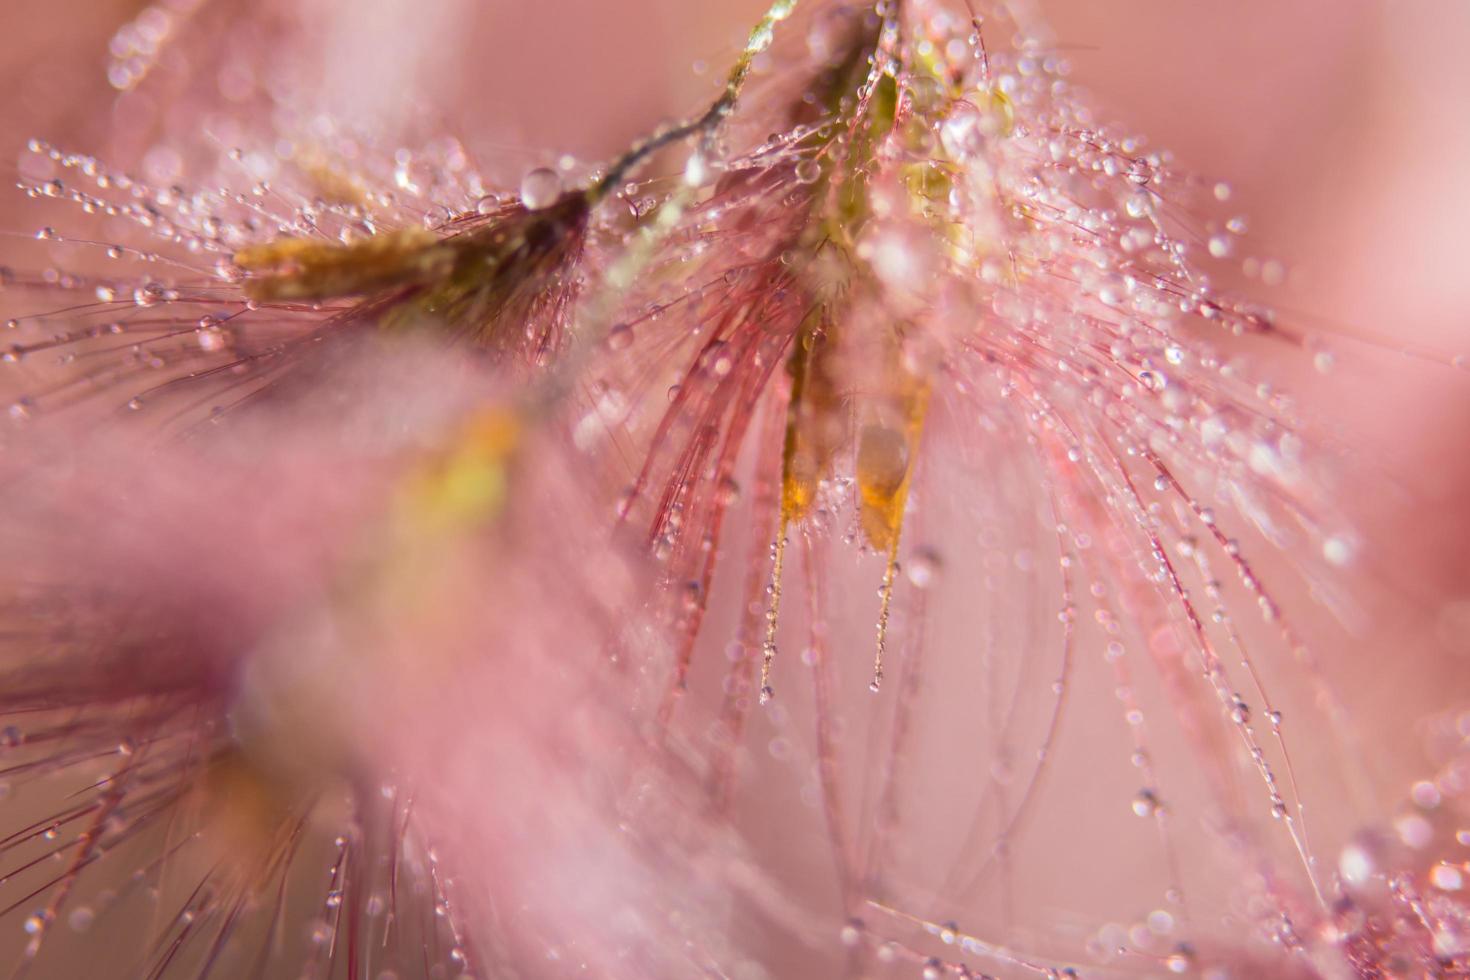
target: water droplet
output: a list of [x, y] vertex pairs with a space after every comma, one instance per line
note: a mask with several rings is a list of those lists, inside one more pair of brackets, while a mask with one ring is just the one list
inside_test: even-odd
[[1350, 538], [1344, 535], [1332, 535], [1323, 542], [1322, 553], [1325, 560], [1334, 566], [1343, 567], [1349, 564], [1353, 557], [1355, 549]]
[[936, 551], [930, 548], [920, 548], [911, 557], [909, 561], [905, 566], [905, 571], [909, 580], [916, 588], [923, 589], [928, 588], [942, 569], [942, 559]]
[[197, 342], [202, 351], [215, 352], [225, 349], [228, 345], [228, 335], [225, 330], [217, 326], [208, 326], [200, 329], [197, 333]]
[[798, 163], [795, 169], [795, 177], [798, 182], [804, 184], [811, 184], [817, 181], [821, 175], [821, 166], [818, 160], [809, 158]]
[[696, 151], [689, 156], [683, 175], [685, 183], [691, 187], [701, 187], [711, 179], [712, 169], [708, 160], [703, 153]]
[[1251, 718], [1251, 713], [1248, 705], [1237, 695], [1232, 700], [1230, 714], [1231, 719], [1234, 723], [1239, 725], [1248, 724]]
[[1160, 808], [1160, 802], [1156, 794], [1151, 789], [1143, 789], [1133, 798], [1132, 807], [1135, 814], [1141, 817], [1148, 817], [1156, 815]]
[[1413, 801], [1420, 809], [1429, 810], [1437, 808], [1442, 800], [1442, 794], [1434, 782], [1427, 780], [1421, 780], [1413, 784], [1409, 795]]
[[638, 498], [638, 490], [634, 487], [630, 487], [620, 494], [616, 506], [616, 513], [619, 520], [626, 519], [629, 515]]
[[967, 103], [959, 103], [941, 125], [939, 129], [940, 144], [951, 158], [958, 160], [973, 156], [984, 149], [984, 133], [979, 111]]
[[1393, 824], [1401, 841], [1406, 845], [1416, 850], [1422, 850], [1432, 842], [1434, 833], [1432, 825], [1424, 817], [1414, 814], [1410, 814], [1399, 818]]
[[1362, 843], [1353, 843], [1344, 848], [1339, 857], [1338, 866], [1339, 873], [1347, 884], [1360, 886], [1368, 882], [1375, 871], [1374, 856], [1369, 847]]
[[553, 169], [543, 167], [531, 170], [523, 178], [520, 185], [520, 195], [523, 205], [529, 210], [539, 210], [550, 206], [559, 198], [562, 188], [561, 178]]
[[1458, 891], [1463, 887], [1464, 879], [1461, 870], [1447, 864], [1438, 864], [1430, 871], [1430, 881], [1433, 886], [1444, 891]]

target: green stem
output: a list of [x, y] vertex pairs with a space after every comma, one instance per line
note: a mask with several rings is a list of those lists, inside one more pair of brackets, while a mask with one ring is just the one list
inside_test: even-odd
[[800, 0], [775, 0], [762, 19], [752, 31], [747, 43], [730, 71], [722, 95], [699, 116], [663, 127], [636, 144], [613, 163], [608, 172], [588, 192], [589, 203], [596, 204], [616, 189], [633, 169], [658, 150], [699, 133], [711, 134], [734, 109], [749, 75], [755, 57], [770, 47], [776, 25], [790, 16]]

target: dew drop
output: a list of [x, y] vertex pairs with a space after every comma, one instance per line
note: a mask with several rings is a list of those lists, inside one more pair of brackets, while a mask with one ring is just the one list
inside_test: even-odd
[[1354, 554], [1353, 541], [1344, 535], [1332, 535], [1325, 540], [1322, 545], [1322, 553], [1325, 560], [1336, 567], [1344, 567], [1350, 563]]
[[688, 158], [683, 177], [686, 184], [691, 187], [700, 187], [709, 182], [712, 173], [712, 169], [705, 155], [700, 152], [695, 152]]
[[942, 567], [942, 561], [938, 553], [930, 548], [922, 548], [915, 552], [905, 566], [906, 575], [912, 585], [919, 589], [925, 589], [933, 584]]
[[1442, 794], [1433, 781], [1422, 780], [1413, 784], [1409, 795], [1417, 807], [1427, 810], [1436, 808], [1441, 804]]
[[85, 932], [90, 929], [95, 919], [95, 912], [88, 906], [78, 906], [71, 911], [68, 917], [68, 925], [75, 932]]
[[1434, 887], [1444, 891], [1458, 891], [1463, 887], [1464, 877], [1460, 869], [1448, 864], [1438, 864], [1430, 871], [1430, 880]]
[[1360, 886], [1369, 881], [1376, 870], [1374, 856], [1369, 847], [1362, 843], [1353, 843], [1344, 848], [1339, 857], [1338, 870], [1343, 880], [1349, 885]]
[[813, 184], [821, 177], [821, 164], [815, 159], [805, 159], [798, 164], [795, 169], [795, 177], [798, 182], [804, 184]]
[[620, 494], [617, 502], [616, 509], [617, 517], [621, 520], [626, 519], [629, 515], [638, 497], [638, 492], [636, 488], [630, 487]]
[[523, 205], [529, 210], [540, 210], [550, 206], [559, 198], [562, 188], [561, 178], [555, 171], [549, 168], [542, 167], [531, 170], [523, 178], [520, 185], [520, 195]]
[[1143, 789], [1133, 798], [1132, 805], [1133, 812], [1139, 817], [1149, 817], [1157, 814], [1160, 807], [1160, 802], [1156, 794], [1151, 789]]
[[1251, 719], [1251, 713], [1248, 705], [1238, 695], [1232, 699], [1230, 714], [1232, 722], [1238, 725], [1248, 724]]
[[227, 345], [228, 338], [225, 330], [217, 326], [203, 327], [197, 333], [197, 342], [201, 350], [208, 352], [216, 352], [224, 349]]

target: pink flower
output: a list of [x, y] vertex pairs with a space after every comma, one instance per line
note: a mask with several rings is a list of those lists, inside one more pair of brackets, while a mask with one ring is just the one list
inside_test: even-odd
[[[1347, 456], [1271, 380], [1275, 365], [1332, 360], [1300, 323], [1217, 287], [1246, 229], [1219, 209], [1229, 189], [1182, 174], [1169, 155], [1099, 122], [1037, 20], [945, 0], [816, 3], [808, 17], [781, 0], [758, 23], [708, 108], [657, 127], [595, 169], [550, 156], [497, 183], [445, 136], [394, 150], [408, 123], [377, 96], [424, 52], [405, 40], [350, 126], [311, 107], [312, 77], [332, 75], [330, 18], [178, 4], [151, 9], [117, 36], [111, 77], [152, 138], [137, 178], [36, 141], [21, 170], [32, 198], [71, 200], [8, 280], [8, 505], [0, 527], [14, 622], [1, 701], [27, 805], [44, 814], [6, 841], [16, 911], [33, 906], [25, 964], [79, 953], [51, 940], [60, 917], [109, 929], [151, 888], [166, 904], [139, 955], [145, 972], [449, 975], [1054, 975], [1240, 970], [1329, 977], [1460, 969], [1470, 948], [1453, 837], [1464, 791], [1461, 719], [1433, 718], [1434, 763], [1391, 824], [1351, 812], [1388, 813], [1332, 649], [1363, 585]], [[217, 152], [178, 128], [220, 102], [179, 85], [218, 59], [229, 142]]]

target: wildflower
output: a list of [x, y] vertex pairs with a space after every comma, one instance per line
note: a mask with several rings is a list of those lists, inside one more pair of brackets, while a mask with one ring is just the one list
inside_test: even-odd
[[[1453, 862], [1430, 866], [1366, 839], [1333, 877], [1311, 832], [1294, 733], [1319, 723], [1349, 744], [1344, 711], [1280, 580], [1317, 582], [1350, 551], [1329, 461], [1283, 396], [1249, 376], [1243, 344], [1293, 357], [1307, 342], [1289, 323], [1211, 286], [1207, 270], [1233, 243], [1201, 238], [1186, 205], [1198, 187], [1162, 154], [1097, 124], [1058, 55], [1002, 13], [939, 0], [814, 3], [805, 44], [776, 36], [796, 4], [776, 0], [704, 110], [656, 129], [578, 184], [540, 167], [497, 194], [452, 143], [429, 181], [407, 150], [375, 164], [335, 143], [233, 154], [256, 178], [248, 190], [152, 186], [37, 141], [27, 191], [139, 226], [154, 242], [44, 228], [40, 244], [68, 266], [7, 274], [27, 303], [9, 327], [16, 497], [3, 521], [17, 630], [1, 710], [14, 717], [15, 771], [82, 789], [6, 842], [25, 874], [63, 857], [12, 909], [46, 896], [28, 925], [33, 959], [95, 866], [144, 868], [136, 880], [185, 884], [143, 968], [243, 971], [249, 963], [486, 974], [505, 969], [639, 977], [726, 971], [768, 936], [773, 960], [950, 975], [1078, 975], [1092, 959], [1122, 970], [1182, 972], [1250, 961], [1371, 974], [1404, 957], [1456, 966], [1466, 952]], [[1088, 832], [1132, 818], [1158, 839], [1159, 906], [1085, 935], [1011, 918], [1028, 837]], [[1054, 804], [1058, 770], [1097, 765], [1076, 736], [1076, 705], [1115, 701], [1138, 785], [1105, 817]], [[1191, 893], [1201, 836], [1229, 851], [1228, 936]], [[290, 891], [314, 864], [328, 881], [301, 950], [279, 937]], [[740, 809], [748, 793], [779, 795], [789, 779], [819, 828], [765, 827]], [[167, 423], [192, 425], [204, 407], [232, 423], [182, 447], [144, 448]], [[771, 858], [825, 838], [830, 888], [794, 880], [814, 857]], [[76, 410], [97, 400], [163, 415], [137, 428]], [[119, 88], [141, 83], [155, 65], [136, 44], [119, 54]], [[797, 658], [779, 655], [800, 628], [810, 697], [785, 697]], [[631, 528], [659, 569], [651, 585], [611, 525]], [[1407, 848], [1426, 848], [1436, 828], [1414, 813], [1398, 835]], [[1457, 786], [1447, 770], [1413, 798], [1422, 810]], [[946, 760], [938, 786], [914, 762], [927, 754]], [[679, 180], [657, 177], [655, 160], [678, 153]], [[1185, 816], [1183, 781], [1209, 802]], [[51, 828], [65, 843], [33, 855]], [[745, 752], [768, 735], [769, 760]]]
[[[681, 868], [731, 849], [684, 812], [679, 771], [650, 750], [629, 717], [640, 675], [600, 663], [601, 636], [635, 626], [615, 614], [639, 579], [635, 561], [597, 545], [575, 480], [533, 440], [533, 418], [499, 396], [481, 365], [401, 340], [338, 362], [328, 386], [275, 402], [204, 445], [140, 449], [139, 438], [53, 447], [9, 468], [3, 575], [15, 624], [4, 645], [5, 785], [36, 812], [2, 841], [7, 910], [31, 915], [23, 963], [48, 961], [60, 931], [116, 932], [138, 914], [156, 921], [128, 962], [146, 974], [242, 975], [254, 970], [381, 975], [381, 971], [526, 969], [545, 957], [533, 938], [558, 925], [608, 947], [584, 949], [568, 935], [567, 955], [603, 963], [606, 975], [678, 974], [685, 955], [655, 914], [696, 900]], [[650, 838], [652, 825], [616, 832], [602, 817], [635, 778], [645, 820], [684, 824], [679, 843]], [[562, 873], [601, 887], [574, 910]], [[639, 920], [607, 922], [607, 902], [634, 902]], [[604, 753], [621, 751], [629, 771], [613, 779]], [[494, 926], [502, 901], [519, 908], [514, 925]]]
[[[100, 188], [102, 193], [70, 188], [59, 178], [46, 183], [47, 193], [68, 197], [90, 214], [130, 218], [167, 242], [157, 250], [50, 232], [46, 238], [64, 247], [102, 253], [126, 272], [55, 277], [12, 271], [11, 290], [86, 298], [57, 313], [47, 306], [11, 320], [12, 339], [4, 358], [36, 384], [16, 394], [11, 415], [44, 413], [101, 398], [137, 411], [161, 401], [185, 416], [203, 406], [218, 413], [264, 390], [350, 334], [424, 330], [528, 366], [547, 361], [561, 346], [588, 230], [587, 194], [570, 192], [534, 210], [515, 198], [477, 206], [429, 225], [397, 208], [385, 190], [336, 201], [279, 186], [259, 185], [249, 194], [143, 188], [125, 175], [103, 171], [96, 161], [58, 151], [35, 141], [32, 151]], [[61, 369], [33, 363], [48, 351], [60, 353]], [[49, 331], [58, 316], [74, 325], [64, 332]]]
[[[727, 785], [752, 706], [773, 700], [793, 538], [802, 544], [807, 662], [814, 668], [815, 734], [822, 801], [848, 914], [866, 918], [884, 842], [869, 827], [871, 799], [836, 777], [857, 751], [832, 733], [874, 713], [837, 699], [852, 653], [852, 629], [830, 613], [841, 565], [828, 542], [833, 536], [880, 556], [869, 688], [882, 692], [904, 548], [913, 549], [911, 644], [923, 643], [923, 590], [937, 565], [965, 565], [964, 542], [986, 533], [987, 497], [1027, 502], [1005, 516], [1001, 538], [1023, 549], [1049, 527], [1054, 573], [1026, 570], [1029, 591], [1050, 585], [1050, 626], [1030, 612], [1013, 632], [1019, 649], [1055, 649], [1052, 704], [1037, 726], [1035, 756], [997, 820], [977, 814], [960, 833], [953, 868], [926, 887], [962, 906], [997, 868], [1035, 813], [1077, 676], [1076, 647], [1101, 632], [1146, 782], [1133, 809], [1161, 817], [1156, 773], [1125, 657], [1131, 635], [1169, 689], [1174, 713], [1202, 759], [1220, 759], [1234, 740], [1257, 782], [1256, 805], [1242, 807], [1228, 767], [1204, 767], [1246, 863], [1268, 868], [1257, 897], [1288, 950], [1304, 946], [1291, 922], [1329, 907], [1280, 713], [1259, 665], [1266, 644], [1295, 657], [1332, 718], [1336, 697], [1239, 535], [1302, 555], [1324, 555], [1343, 519], [1330, 500], [1330, 473], [1304, 440], [1285, 399], [1242, 378], [1228, 351], [1244, 336], [1294, 349], [1302, 338], [1262, 309], [1214, 290], [1192, 256], [1192, 229], [1173, 207], [1191, 188], [1162, 155], [1096, 125], [1065, 79], [1060, 60], [1014, 29], [1014, 54], [986, 47], [1008, 29], [941, 3], [837, 7], [819, 26], [805, 65], [744, 112], [791, 121], [787, 130], [733, 155], [669, 240], [659, 270], [625, 307], [596, 396], [625, 409], [613, 428], [618, 454], [636, 461], [622, 505], [664, 562], [680, 644], [664, 720], [689, 681], [726, 543], [721, 534], [744, 485], [757, 488], [741, 518], [757, 533], [738, 583], [741, 627], [725, 676], [714, 772]], [[942, 509], [946, 550], [904, 543], [927, 506]], [[1278, 872], [1257, 832], [1282, 834], [1297, 857], [1297, 873]], [[872, 761], [895, 782], [902, 755]], [[1232, 571], [1239, 587], [1222, 586], [1216, 567]], [[965, 497], [943, 501], [965, 473]], [[1263, 629], [1240, 625], [1253, 612]]]

